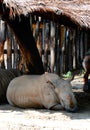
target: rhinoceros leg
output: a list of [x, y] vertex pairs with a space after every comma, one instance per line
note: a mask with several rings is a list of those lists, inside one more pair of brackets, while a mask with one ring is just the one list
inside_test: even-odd
[[53, 110], [63, 110], [64, 109], [62, 105], [60, 104], [58, 104], [50, 108]]
[[57, 109], [62, 109], [61, 105], [60, 104], [59, 105], [60, 101], [57, 94], [56, 93], [54, 87], [52, 83], [48, 81], [49, 82], [45, 82], [44, 85], [46, 86], [43, 86], [43, 88], [41, 92], [42, 94], [42, 96], [41, 96], [43, 100], [42, 103], [43, 104], [45, 108], [50, 109], [59, 110]]

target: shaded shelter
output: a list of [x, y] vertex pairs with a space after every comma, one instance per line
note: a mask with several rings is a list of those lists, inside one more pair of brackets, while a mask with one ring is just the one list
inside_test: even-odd
[[30, 73], [35, 74], [39, 74], [44, 73], [44, 71], [43, 64], [36, 46], [35, 40], [34, 40], [32, 32], [30, 25], [30, 15], [37, 15], [51, 20], [59, 23], [60, 24], [66, 25], [72, 27], [79, 27], [83, 29], [89, 30], [90, 28], [90, 1], [88, 0], [63, 0], [40, 0], [0, 0], [0, 14], [3, 20], [5, 20], [10, 27], [13, 31], [17, 39], [21, 50], [26, 63]]

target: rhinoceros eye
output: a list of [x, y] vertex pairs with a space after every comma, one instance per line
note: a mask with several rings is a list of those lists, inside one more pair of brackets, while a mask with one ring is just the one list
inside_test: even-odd
[[51, 85], [52, 86], [53, 86], [54, 90], [55, 88], [54, 84], [50, 81], [48, 79], [47, 83]]

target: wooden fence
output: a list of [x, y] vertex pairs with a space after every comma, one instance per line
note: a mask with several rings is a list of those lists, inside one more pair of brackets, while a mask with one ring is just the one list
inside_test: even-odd
[[20, 60], [20, 53], [18, 44], [16, 42], [15, 37], [12, 32], [11, 32], [9, 27], [8, 27], [4, 21], [0, 20], [0, 40], [1, 38], [0, 45], [0, 67], [3, 68], [7, 69], [16, 68], [18, 69], [20, 67], [18, 67]]
[[[81, 69], [82, 67], [82, 61], [86, 51], [88, 50], [90, 46], [89, 43], [89, 34], [85, 31], [84, 31], [79, 28], [73, 29], [69, 27], [63, 26], [65, 25], [60, 25], [59, 23], [55, 23], [52, 21], [47, 20], [40, 17], [34, 16], [30, 16], [30, 25], [32, 29], [34, 38], [35, 38], [36, 44], [43, 62], [44, 67], [45, 71], [52, 72], [54, 72], [60, 75], [63, 73], [66, 73], [67, 71], [71, 71], [75, 69]], [[5, 24], [5, 21], [2, 25], [2, 19], [0, 22], [0, 30], [3, 32], [4, 38], [3, 42], [0, 41], [0, 59], [1, 67], [6, 69], [15, 68], [24, 70], [24, 66], [23, 64], [21, 69], [20, 67], [21, 56], [20, 52], [18, 44], [17, 44], [14, 36], [7, 25], [3, 25], [7, 28], [2, 28], [3, 24]]]

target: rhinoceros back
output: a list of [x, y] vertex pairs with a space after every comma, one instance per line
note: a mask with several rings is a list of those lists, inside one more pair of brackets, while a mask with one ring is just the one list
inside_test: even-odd
[[19, 77], [18, 77], [12, 80], [9, 85], [7, 91], [7, 98], [8, 102], [12, 105], [14, 105], [25, 108], [40, 108], [44, 107], [49, 109], [50, 108], [54, 105], [57, 104], [57, 97], [54, 91], [53, 92], [53, 88], [50, 83], [49, 85], [46, 80], [44, 75], [40, 76], [34, 75], [24, 75]]

